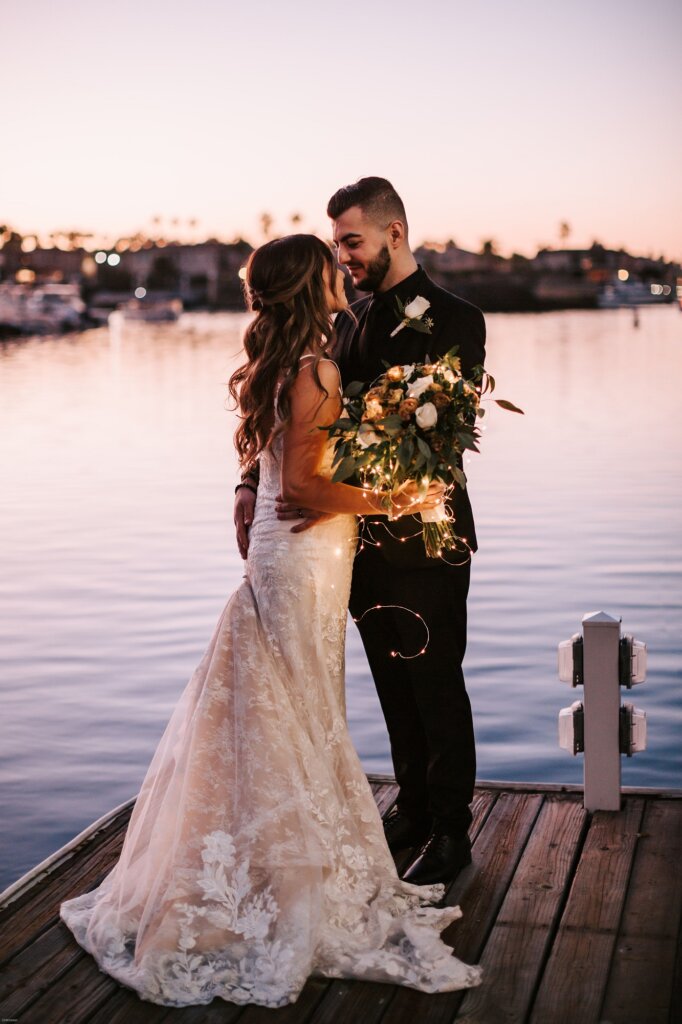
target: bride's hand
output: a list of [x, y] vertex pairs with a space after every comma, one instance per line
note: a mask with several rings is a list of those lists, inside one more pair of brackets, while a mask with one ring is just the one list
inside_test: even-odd
[[392, 511], [388, 518], [396, 519], [406, 515], [412, 515], [435, 508], [442, 503], [445, 492], [445, 485], [440, 481], [431, 481], [425, 495], [420, 496], [419, 488], [416, 483], [410, 482], [392, 497]]

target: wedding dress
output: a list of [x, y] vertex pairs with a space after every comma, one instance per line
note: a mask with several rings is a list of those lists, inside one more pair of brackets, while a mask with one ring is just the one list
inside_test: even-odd
[[171, 716], [137, 798], [119, 861], [97, 889], [62, 903], [61, 917], [101, 969], [148, 1001], [171, 1006], [209, 1003], [215, 996], [238, 1004], [255, 1003], [274, 1008], [295, 1001], [309, 975], [399, 983], [431, 993], [479, 985], [480, 969], [457, 961], [439, 933], [461, 914], [458, 907], [430, 907], [442, 897], [443, 886], [415, 886], [400, 881], [385, 841], [380, 815], [346, 727], [344, 697], [344, 641], [351, 573], [356, 543], [356, 517], [339, 515], [297, 535], [275, 515], [275, 499], [280, 489], [281, 434], [261, 456], [261, 475], [244, 581], [226, 605], [207, 649]]

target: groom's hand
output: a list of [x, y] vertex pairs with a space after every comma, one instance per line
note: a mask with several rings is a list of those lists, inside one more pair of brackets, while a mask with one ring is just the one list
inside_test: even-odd
[[236, 491], [234, 506], [234, 521], [239, 552], [242, 559], [247, 559], [249, 541], [248, 530], [253, 521], [256, 501], [256, 496], [250, 488], [243, 487]]
[[334, 517], [330, 513], [326, 513], [304, 508], [285, 502], [281, 494], [276, 497], [276, 512], [278, 520], [296, 520], [296, 524], [292, 527], [290, 532], [295, 533], [303, 532], [323, 520]]

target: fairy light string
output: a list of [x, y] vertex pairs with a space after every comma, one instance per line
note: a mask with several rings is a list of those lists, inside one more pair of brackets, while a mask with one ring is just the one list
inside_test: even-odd
[[427, 634], [422, 648], [415, 654], [404, 654], [400, 651], [392, 650], [389, 653], [392, 658], [399, 658], [403, 660], [412, 660], [425, 654], [430, 640], [430, 632], [425, 620], [420, 614], [404, 606], [396, 604], [377, 604], [368, 608], [359, 617], [353, 617], [353, 621], [357, 624], [361, 623], [366, 616], [372, 612], [387, 610], [399, 610], [404, 611], [418, 619]]

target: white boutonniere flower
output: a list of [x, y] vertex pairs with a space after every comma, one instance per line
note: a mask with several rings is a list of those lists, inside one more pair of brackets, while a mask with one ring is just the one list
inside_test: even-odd
[[413, 300], [404, 305], [398, 296], [396, 296], [396, 304], [400, 321], [398, 325], [391, 333], [390, 337], [394, 336], [405, 327], [409, 327], [423, 333], [431, 333], [434, 321], [430, 318], [424, 318], [424, 314], [430, 308], [431, 302], [422, 296], [418, 296]]

